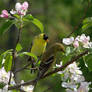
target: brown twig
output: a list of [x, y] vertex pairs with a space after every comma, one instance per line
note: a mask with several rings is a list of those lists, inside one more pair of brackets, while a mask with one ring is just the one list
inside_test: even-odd
[[[84, 52], [73, 58], [72, 60], [68, 61], [69, 62], [59, 68], [57, 68], [54, 70], [48, 73], [41, 78], [42, 79], [47, 77], [53, 74], [63, 70], [65, 68], [69, 65], [81, 58], [83, 56], [87, 54], [88, 54], [88, 50]], [[17, 89], [22, 86], [29, 85], [33, 85], [35, 81], [36, 80], [30, 80], [30, 81], [20, 84], [10, 87], [8, 87], [9, 90], [16, 89]]]
[[25, 69], [30, 70], [38, 70], [38, 68], [37, 67], [33, 68], [28, 68], [26, 67], [30, 66], [31, 62], [28, 63], [28, 64], [23, 67], [18, 69], [15, 71], [14, 70], [14, 74], [21, 71]]
[[9, 80], [8, 85], [10, 85], [12, 73], [12, 71], [10, 71], [10, 76]]
[[15, 85], [16, 86], [8, 87], [8, 90], [11, 90], [20, 88], [22, 86], [29, 85], [33, 85], [35, 81], [36, 80], [32, 80], [28, 81], [24, 83]]
[[78, 24], [74, 27], [72, 31], [67, 37], [70, 37], [79, 27], [84, 19], [85, 19], [86, 15], [87, 12], [89, 7], [90, 7], [90, 0], [88, 0], [88, 4], [86, 8], [84, 10], [84, 14], [81, 18]]

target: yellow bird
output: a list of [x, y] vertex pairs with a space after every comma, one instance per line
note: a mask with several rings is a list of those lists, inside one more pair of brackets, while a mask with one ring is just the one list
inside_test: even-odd
[[31, 54], [32, 53], [37, 56], [41, 56], [45, 51], [48, 40], [48, 36], [46, 34], [42, 33], [43, 34], [40, 34], [34, 38], [33, 43], [31, 50]]
[[[37, 37], [36, 35], [33, 41], [33, 44], [31, 50], [31, 54], [32, 52], [35, 56], [40, 57], [45, 51], [47, 44], [48, 40], [48, 36], [46, 34], [42, 33], [43, 34], [39, 34]], [[35, 67], [35, 63], [37, 63], [32, 59], [34, 58], [29, 58], [28, 61], [30, 61], [32, 66], [33, 69]], [[32, 71], [31, 72], [32, 74]]]

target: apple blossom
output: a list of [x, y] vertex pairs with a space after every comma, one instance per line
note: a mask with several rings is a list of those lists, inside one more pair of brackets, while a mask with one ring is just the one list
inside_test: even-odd
[[16, 11], [21, 11], [21, 5], [22, 7], [21, 3], [17, 2], [19, 3], [16, 3], [15, 7]]
[[68, 88], [72, 89], [77, 90], [77, 85], [73, 82], [62, 82], [62, 87]]
[[68, 89], [67, 87], [66, 92], [76, 92], [71, 89]]
[[6, 84], [8, 84], [10, 75], [10, 72], [7, 73], [4, 68], [4, 67], [0, 69], [0, 82], [2, 82]]
[[28, 2], [24, 2], [21, 7], [22, 10], [27, 10], [28, 8]]
[[[88, 85], [88, 82], [85, 82], [85, 79], [84, 76], [82, 75], [82, 72], [79, 67], [77, 66], [77, 63], [75, 62], [66, 67], [66, 69], [65, 70], [61, 71], [58, 74], [63, 74], [64, 76], [61, 77], [63, 82], [62, 83], [61, 85], [62, 87], [66, 88], [66, 92], [88, 92], [88, 91], [85, 91], [85, 90], [88, 90], [90, 88], [88, 87], [89, 85]], [[59, 67], [61, 66], [61, 64], [60, 65], [55, 65]], [[78, 85], [81, 84], [80, 87], [78, 88]], [[82, 85], [82, 83], [84, 83], [84, 86]], [[84, 91], [83, 88], [85, 86]], [[81, 87], [82, 86], [82, 87]], [[81, 91], [80, 91], [81, 90]], [[83, 91], [82, 90], [83, 90]]]
[[[28, 2], [25, 1], [23, 4], [19, 3], [20, 2], [16, 3], [15, 8], [15, 10], [12, 9], [10, 12], [12, 14], [19, 14], [21, 16], [27, 15], [26, 14], [28, 7]], [[7, 10], [2, 10], [2, 15], [1, 13], [0, 17], [5, 18], [9, 18], [10, 15]]]
[[28, 2], [25, 2], [22, 4], [18, 2], [17, 4], [16, 2], [15, 8], [16, 12], [20, 15], [24, 15], [22, 16], [26, 15], [26, 12], [28, 8]]
[[86, 38], [85, 34], [82, 34], [80, 37], [80, 42], [84, 43], [82, 44], [87, 44], [89, 42], [90, 38], [88, 35]]
[[77, 47], [82, 46], [84, 48], [92, 48], [92, 42], [90, 42], [90, 37], [85, 35], [85, 34], [80, 35], [82, 36], [77, 36], [74, 40], [74, 37], [66, 38], [63, 39], [63, 43], [66, 45], [71, 45], [71, 43], [74, 47], [75, 48], [79, 48]]
[[67, 67], [70, 72], [74, 74], [82, 74], [82, 71], [79, 70], [79, 66], [78, 68], [76, 62], [72, 63], [74, 64], [71, 64]]
[[7, 10], [2, 10], [2, 15], [1, 13], [0, 17], [5, 18], [9, 18], [9, 14]]
[[71, 45], [73, 43], [74, 39], [74, 37], [69, 37], [71, 38], [65, 38], [63, 39], [63, 43], [66, 45]]
[[77, 92], [88, 92], [89, 90], [89, 84], [90, 86], [91, 82], [81, 82], [81, 83], [80, 87], [79, 87]]

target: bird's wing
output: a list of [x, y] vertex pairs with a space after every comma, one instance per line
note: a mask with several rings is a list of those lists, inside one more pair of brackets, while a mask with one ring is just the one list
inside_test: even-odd
[[53, 62], [54, 58], [54, 56], [52, 56], [48, 58], [45, 62], [41, 62], [39, 69], [39, 74], [38, 72], [39, 77], [42, 77], [48, 70]]

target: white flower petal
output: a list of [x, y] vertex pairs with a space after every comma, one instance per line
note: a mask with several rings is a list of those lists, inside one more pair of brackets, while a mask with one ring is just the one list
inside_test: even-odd
[[10, 12], [12, 14], [16, 14], [17, 12], [12, 9]]
[[16, 3], [15, 7], [16, 11], [20, 11], [22, 6], [21, 3], [17, 2], [19, 3]]
[[72, 38], [65, 38], [64, 37], [63, 42], [65, 45], [69, 45], [73, 43], [74, 39], [74, 37], [70, 37]]

